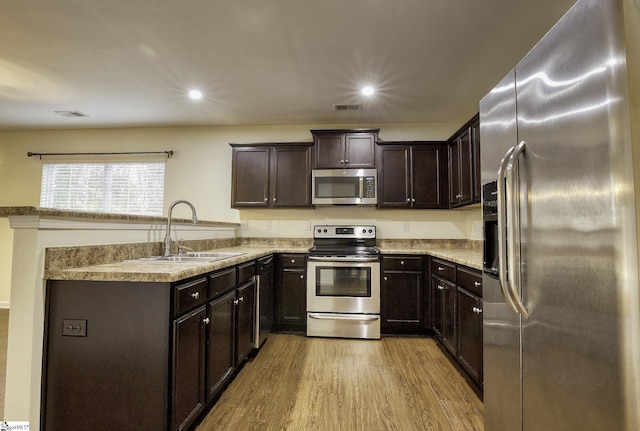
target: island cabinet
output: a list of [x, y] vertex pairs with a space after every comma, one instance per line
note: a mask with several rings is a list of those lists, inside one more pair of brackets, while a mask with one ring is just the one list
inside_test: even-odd
[[306, 333], [306, 292], [307, 288], [306, 271], [306, 254], [296, 253], [285, 253], [278, 256], [276, 267], [275, 304], [275, 323], [278, 330], [282, 331], [301, 332]]
[[314, 169], [367, 168], [375, 168], [375, 145], [378, 138], [379, 129], [335, 129], [333, 130], [311, 130], [314, 140], [314, 158], [313, 165]]
[[231, 207], [236, 208], [248, 207], [279, 208], [311, 207], [311, 143], [283, 143], [281, 144], [232, 144], [232, 198]]
[[381, 261], [381, 332], [388, 334], [396, 333], [409, 334], [418, 334], [422, 332], [424, 319], [423, 292], [424, 281], [423, 256], [411, 256], [401, 255], [391, 256], [383, 255]]
[[210, 407], [214, 399], [228, 383], [251, 351], [253, 341], [255, 285], [255, 261], [176, 282], [48, 281], [43, 364], [42, 429], [49, 431], [68, 429], [99, 431], [105, 430], [155, 430], [180, 431], [189, 429]]
[[483, 363], [482, 276], [480, 271], [437, 258], [431, 258], [430, 270], [431, 276], [432, 312], [432, 328], [435, 335], [450, 355], [472, 384], [473, 388], [481, 391], [483, 374], [482, 373]]
[[480, 202], [481, 197], [480, 172], [480, 149], [479, 116], [476, 115], [456, 132], [449, 140], [449, 201], [452, 208]]
[[388, 208], [440, 209], [449, 207], [448, 194], [448, 146], [443, 142], [411, 141], [413, 142], [386, 142], [378, 144], [376, 157], [378, 173], [378, 207]]

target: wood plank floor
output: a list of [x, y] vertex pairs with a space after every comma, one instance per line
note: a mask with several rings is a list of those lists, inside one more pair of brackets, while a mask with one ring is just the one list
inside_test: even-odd
[[255, 359], [246, 365], [195, 431], [242, 430], [335, 431], [339, 430], [388, 431], [436, 430], [441, 431], [483, 431], [483, 405], [431, 339], [387, 337], [379, 341], [314, 338], [285, 334], [272, 334]]
[[4, 417], [4, 403], [5, 399], [4, 395], [5, 391], [6, 371], [7, 352], [8, 334], [9, 309], [0, 309], [0, 419]]

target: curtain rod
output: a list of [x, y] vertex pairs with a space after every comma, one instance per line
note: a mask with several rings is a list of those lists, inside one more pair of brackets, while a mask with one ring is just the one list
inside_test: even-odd
[[96, 155], [137, 155], [160, 154], [165, 154], [167, 158], [171, 158], [174, 153], [173, 149], [168, 151], [159, 151], [137, 152], [88, 152], [66, 153], [40, 153], [28, 152], [27, 155], [28, 157], [37, 156], [42, 160], [42, 156], [73, 156]]

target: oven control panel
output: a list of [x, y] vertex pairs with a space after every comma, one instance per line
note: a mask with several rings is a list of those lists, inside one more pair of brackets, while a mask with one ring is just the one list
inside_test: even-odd
[[361, 239], [376, 239], [376, 227], [373, 225], [364, 225], [360, 226], [348, 225], [316, 225], [314, 228], [314, 238], [338, 238]]

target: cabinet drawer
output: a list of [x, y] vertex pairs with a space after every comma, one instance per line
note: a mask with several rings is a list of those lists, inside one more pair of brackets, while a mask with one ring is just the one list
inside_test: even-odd
[[434, 258], [431, 261], [431, 274], [445, 279], [450, 281], [454, 281], [455, 273], [455, 265], [449, 262]]
[[185, 284], [178, 285], [174, 287], [174, 316], [180, 315], [186, 312], [206, 303], [207, 297], [207, 278], [201, 278]]
[[212, 299], [234, 288], [237, 284], [236, 266], [231, 267], [214, 273], [209, 276], [209, 299]]
[[238, 271], [237, 272], [237, 284], [240, 285], [245, 283], [251, 280], [256, 274], [257, 265], [255, 261], [250, 261], [237, 266]]
[[412, 270], [421, 271], [423, 270], [422, 263], [422, 257], [418, 256], [382, 256], [382, 270]]
[[282, 267], [289, 269], [299, 268], [300, 269], [304, 269], [306, 264], [305, 259], [306, 255], [302, 254], [282, 254]]
[[467, 267], [458, 266], [456, 270], [456, 281], [457, 285], [463, 288], [469, 292], [482, 298], [482, 276], [481, 272]]

